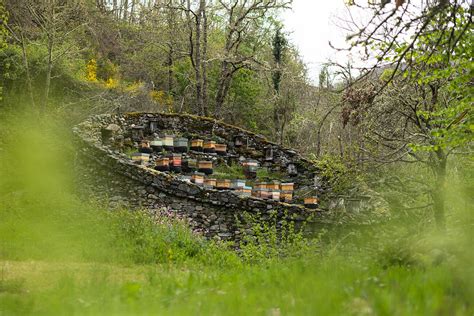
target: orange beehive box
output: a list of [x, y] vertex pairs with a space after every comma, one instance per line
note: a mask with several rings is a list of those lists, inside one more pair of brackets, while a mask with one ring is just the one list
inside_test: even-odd
[[192, 141], [191, 139], [191, 144], [190, 146], [192, 150], [198, 151], [202, 151], [203, 143], [204, 141], [201, 139], [193, 139]]
[[205, 150], [215, 150], [216, 144], [216, 142], [214, 141], [205, 141], [203, 144], [204, 151]]
[[217, 179], [216, 183], [216, 187], [219, 189], [230, 189], [231, 185], [231, 181], [228, 179]]
[[294, 183], [281, 183], [280, 187], [282, 191], [294, 191]]
[[278, 181], [272, 181], [267, 183], [266, 188], [272, 190], [279, 190], [280, 188], [280, 182]]
[[161, 158], [157, 158], [155, 162], [156, 166], [169, 166], [169, 158], [163, 157]]
[[208, 186], [213, 188], [216, 187], [216, 183], [217, 183], [216, 179], [212, 178], [208, 178], [204, 179], [204, 184]]
[[293, 196], [293, 192], [291, 191], [281, 191], [280, 197], [281, 201], [287, 202], [288, 203], [292, 201]]
[[223, 155], [225, 155], [227, 150], [227, 145], [225, 144], [215, 144], [215, 150], [218, 154]]
[[256, 182], [254, 186], [255, 189], [267, 189], [267, 183], [265, 182]]

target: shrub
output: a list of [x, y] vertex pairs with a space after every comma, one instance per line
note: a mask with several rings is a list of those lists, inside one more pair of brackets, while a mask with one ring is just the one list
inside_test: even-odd
[[240, 254], [244, 261], [250, 263], [260, 263], [269, 260], [279, 260], [285, 258], [301, 257], [303, 254], [307, 256], [313, 253], [320, 238], [312, 239], [304, 237], [305, 221], [300, 228], [296, 228], [294, 219], [285, 212], [283, 218], [277, 218], [277, 212], [273, 212], [268, 219], [264, 219], [259, 216], [244, 213], [244, 220], [247, 225], [238, 224], [241, 226], [242, 236], [240, 244]]

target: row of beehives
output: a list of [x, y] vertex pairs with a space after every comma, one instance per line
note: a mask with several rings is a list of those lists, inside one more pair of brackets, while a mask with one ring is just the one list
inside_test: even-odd
[[[181, 172], [191, 172], [198, 171], [208, 175], [213, 173], [213, 162], [210, 160], [199, 160], [192, 158], [183, 159], [182, 154], [173, 153], [166, 156], [158, 156], [155, 160], [155, 169], [161, 171], [170, 171], [178, 173]], [[243, 167], [245, 177], [249, 179], [254, 179], [256, 176], [259, 164], [257, 160], [247, 159], [241, 163]], [[133, 161], [142, 164], [148, 164], [151, 155], [147, 153], [142, 153], [133, 153], [132, 156]]]
[[190, 176], [181, 176], [180, 179], [184, 181], [201, 185], [208, 189], [231, 190], [237, 194], [243, 196], [251, 196], [268, 200], [283, 201], [288, 203], [293, 200], [294, 183], [281, 183], [277, 181], [265, 182], [257, 182], [253, 187], [248, 185], [244, 179], [217, 179], [205, 176], [205, 174], [200, 172], [195, 172]]
[[[227, 144], [219, 143], [211, 140], [195, 139], [188, 140], [190, 139], [183, 137], [175, 137], [172, 135], [166, 135], [158, 137], [151, 141], [151, 146], [155, 152], [160, 152], [164, 150], [174, 152], [186, 152], [190, 149], [194, 151], [208, 153], [216, 153], [219, 155], [227, 155]], [[232, 146], [237, 148], [242, 147], [248, 147], [248, 143], [249, 139], [243, 133], [233, 136]], [[132, 138], [137, 141], [144, 140], [144, 126], [132, 126]], [[265, 156], [265, 160], [269, 161], [273, 161], [273, 147], [270, 145], [264, 148]], [[157, 126], [152, 128], [153, 123], [157, 123], [152, 121], [150, 123], [150, 130], [153, 132], [157, 130]]]
[[[179, 179], [202, 186], [209, 189], [232, 190], [237, 194], [244, 196], [251, 196], [264, 199], [288, 202], [293, 201], [294, 183], [280, 183], [279, 181], [261, 182], [257, 182], [254, 187], [248, 186], [244, 180], [238, 179], [218, 179], [207, 177], [213, 173], [213, 165], [212, 161], [203, 160], [199, 161], [189, 158], [183, 160], [181, 154], [171, 154], [167, 157], [158, 157], [155, 161], [155, 169], [164, 172], [170, 171], [178, 173], [181, 172], [193, 173], [189, 176], [183, 175]], [[243, 161], [244, 173], [247, 178], [255, 178], [259, 162], [252, 160]], [[142, 164], [147, 164], [151, 155], [144, 153], [135, 153], [131, 156], [135, 162]], [[312, 197], [310, 198], [305, 198], [304, 203], [307, 207], [313, 207], [318, 206], [319, 199]]]
[[227, 145], [210, 140], [195, 139], [189, 140], [183, 137], [175, 137], [168, 135], [164, 135], [166, 136], [156, 138], [149, 143], [154, 152], [159, 153], [165, 151], [172, 152], [185, 153], [191, 150], [198, 152], [211, 153], [216, 153], [219, 155], [227, 155]]

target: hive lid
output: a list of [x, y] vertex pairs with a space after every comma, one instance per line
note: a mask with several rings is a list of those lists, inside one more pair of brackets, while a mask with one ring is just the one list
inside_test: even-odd
[[132, 156], [139, 157], [147, 157], [151, 156], [147, 153], [143, 153], [138, 152], [134, 153], [133, 152]]

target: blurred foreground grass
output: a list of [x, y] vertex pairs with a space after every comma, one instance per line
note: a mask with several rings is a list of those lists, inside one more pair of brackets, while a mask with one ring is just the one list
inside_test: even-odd
[[296, 256], [261, 258], [250, 263], [225, 246], [204, 240], [191, 234], [182, 223], [164, 219], [157, 225], [145, 213], [124, 211], [108, 212], [99, 205], [78, 200], [74, 194], [71, 169], [74, 159], [67, 130], [48, 120], [10, 120], [0, 123], [0, 315], [44, 314], [49, 315], [88, 314], [97, 315], [176, 314], [255, 315], [473, 315], [474, 282], [472, 214], [468, 212], [468, 205], [453, 195], [450, 200], [457, 212], [452, 214], [451, 227], [443, 233], [392, 224], [377, 228], [342, 232], [337, 236], [307, 248]]

